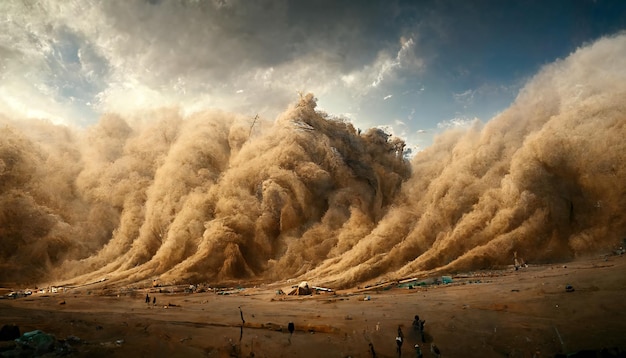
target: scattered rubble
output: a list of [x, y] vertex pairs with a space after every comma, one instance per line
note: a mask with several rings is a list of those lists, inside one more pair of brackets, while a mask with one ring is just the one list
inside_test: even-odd
[[29, 357], [34, 356], [49, 356], [47, 355], [61, 356], [70, 355], [76, 352], [72, 345], [82, 344], [82, 341], [77, 336], [70, 336], [64, 340], [57, 340], [54, 335], [46, 333], [40, 330], [33, 331], [27, 332], [21, 336], [13, 340], [14, 345], [3, 351], [3, 356]]

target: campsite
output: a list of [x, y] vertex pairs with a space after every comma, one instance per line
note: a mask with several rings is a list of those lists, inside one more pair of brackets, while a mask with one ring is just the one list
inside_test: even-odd
[[[626, 301], [622, 298], [626, 290], [626, 259], [623, 254], [582, 259], [564, 264], [532, 265], [519, 270], [513, 268], [452, 274], [446, 283], [436, 277], [421, 279], [422, 284], [391, 282], [383, 285], [336, 291], [315, 290], [315, 283], [309, 282], [310, 295], [297, 283], [285, 282], [274, 284], [216, 289], [197, 284], [173, 287], [134, 287], [112, 288], [104, 281], [82, 288], [64, 288], [56, 293], [34, 291], [30, 296], [0, 299], [0, 325], [16, 325], [22, 334], [38, 330], [54, 337], [57, 343], [40, 354], [101, 357], [157, 356], [172, 357], [371, 357], [370, 342], [378, 357], [396, 357], [395, 335], [399, 326], [405, 335], [401, 356], [415, 357], [414, 345], [419, 344], [425, 357], [431, 357], [430, 344], [435, 343], [445, 357], [553, 357], [576, 353], [623, 357], [626, 351]], [[15, 340], [0, 343], [0, 356], [15, 356], [36, 351], [18, 347]], [[425, 321], [425, 342], [413, 331], [411, 324], [415, 314]], [[287, 329], [288, 322], [293, 322], [295, 330], [291, 335]], [[288, 287], [303, 294], [288, 295]]]

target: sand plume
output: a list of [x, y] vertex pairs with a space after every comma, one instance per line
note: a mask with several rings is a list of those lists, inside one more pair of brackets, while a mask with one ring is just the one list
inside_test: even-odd
[[431, 146], [407, 160], [403, 141], [376, 128], [360, 131], [347, 122], [318, 111], [313, 94], [304, 95], [275, 120], [211, 110], [184, 116], [175, 108], [143, 113], [130, 119], [109, 113], [87, 130], [70, 129], [43, 121], [2, 118], [0, 132], [0, 230], [2, 269], [0, 282], [39, 282], [50, 280], [85, 282], [102, 277], [121, 284], [157, 278], [163, 282], [226, 282], [236, 280], [277, 281], [296, 277], [345, 288], [371, 280], [394, 279], [436, 271], [471, 270], [511, 264], [515, 251], [529, 262], [552, 262], [605, 251], [619, 244], [626, 233], [626, 143], [626, 104], [626, 35], [601, 39], [544, 68], [530, 80], [509, 108], [484, 124], [477, 120], [467, 129], [454, 129], [440, 135]]

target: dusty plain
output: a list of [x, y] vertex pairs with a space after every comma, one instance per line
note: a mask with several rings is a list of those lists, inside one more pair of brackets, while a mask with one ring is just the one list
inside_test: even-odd
[[[264, 285], [233, 290], [227, 295], [211, 291], [198, 293], [170, 293], [168, 287], [115, 290], [106, 287], [106, 283], [67, 290], [62, 293], [37, 293], [21, 298], [0, 300], [0, 325], [16, 324], [22, 333], [39, 329], [72, 347], [68, 356], [94, 357], [372, 357], [369, 342], [373, 345], [377, 357], [397, 357], [395, 339], [399, 325], [405, 335], [402, 357], [415, 357], [414, 344], [422, 346], [424, 357], [431, 357], [430, 344], [435, 342], [444, 357], [549, 357], [588, 350], [591, 356], [623, 356], [626, 351], [626, 255], [589, 258], [563, 264], [533, 265], [516, 271], [512, 269], [474, 272], [454, 275], [452, 284], [430, 285], [410, 288], [394, 285], [390, 288], [366, 291], [357, 289], [303, 296], [277, 295], [277, 289], [285, 286]], [[415, 314], [426, 320], [424, 344], [410, 326]], [[2, 342], [0, 356], [28, 356], [28, 351], [13, 350], [14, 341]], [[295, 332], [291, 336], [287, 330], [288, 321], [295, 324]], [[150, 304], [145, 303], [146, 293], [152, 298]], [[574, 288], [573, 292], [565, 291], [568, 284]], [[243, 327], [239, 307], [245, 320]]]

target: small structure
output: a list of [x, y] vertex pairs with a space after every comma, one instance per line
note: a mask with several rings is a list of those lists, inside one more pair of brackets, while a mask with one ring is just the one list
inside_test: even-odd
[[309, 282], [303, 281], [288, 294], [291, 295], [312, 295], [312, 291], [308, 283]]

